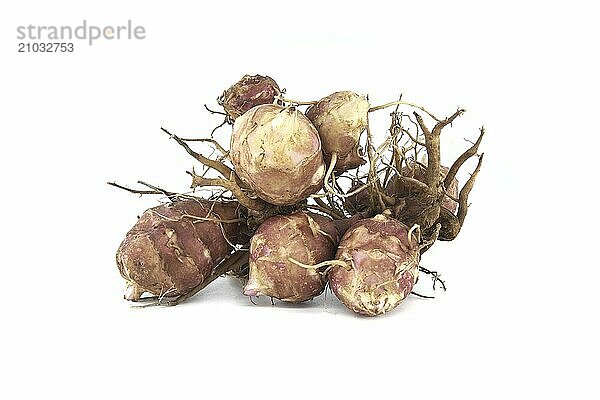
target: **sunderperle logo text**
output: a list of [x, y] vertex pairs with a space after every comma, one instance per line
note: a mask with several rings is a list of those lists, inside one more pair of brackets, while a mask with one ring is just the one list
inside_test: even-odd
[[40, 26], [36, 25], [20, 26], [17, 27], [17, 39], [22, 40], [59, 41], [72, 40], [76, 39], [81, 40], [87, 40], [88, 44], [92, 45], [95, 40], [103, 39], [108, 40], [119, 40], [124, 39], [131, 40], [135, 39], [140, 40], [145, 39], [146, 33], [144, 26], [134, 26], [129, 19], [125, 25], [112, 26], [108, 25], [104, 26], [88, 25], [88, 21], [84, 19], [82, 24], [75, 27], [71, 26]]

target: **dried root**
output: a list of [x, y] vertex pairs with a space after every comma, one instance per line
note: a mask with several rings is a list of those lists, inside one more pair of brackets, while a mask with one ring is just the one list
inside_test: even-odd
[[[374, 186], [374, 198], [380, 201], [381, 191], [390, 197], [385, 199], [386, 204], [393, 212], [394, 217], [408, 225], [419, 224], [429, 244], [420, 251], [425, 252], [437, 240], [452, 240], [457, 236], [464, 221], [468, 204], [468, 196], [474, 184], [476, 176], [481, 166], [481, 156], [475, 170], [458, 195], [457, 190], [456, 175], [461, 166], [469, 159], [476, 155], [484, 133], [483, 127], [476, 142], [468, 149], [448, 168], [441, 165], [440, 137], [443, 129], [464, 113], [465, 109], [459, 109], [448, 118], [438, 119], [421, 107], [409, 104], [422, 110], [437, 122], [431, 130], [418, 112], [411, 113], [415, 120], [404, 114], [398, 114], [397, 110], [392, 113], [392, 123], [390, 130], [392, 156], [384, 178], [385, 190], [378, 189], [378, 179]], [[424, 149], [426, 153], [426, 164], [421, 164], [418, 160], [419, 149]], [[413, 133], [402, 125], [402, 120], [405, 116], [413, 125]], [[401, 139], [408, 136], [408, 145], [402, 145]], [[403, 102], [395, 102], [388, 105], [406, 104]], [[369, 180], [373, 179], [372, 167]], [[370, 111], [382, 108], [376, 107]], [[415, 152], [411, 157], [410, 152]]]

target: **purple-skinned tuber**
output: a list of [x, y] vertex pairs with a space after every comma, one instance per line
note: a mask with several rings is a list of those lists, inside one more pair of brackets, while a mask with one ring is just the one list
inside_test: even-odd
[[217, 264], [229, 255], [232, 248], [230, 244], [236, 242], [239, 232], [238, 219], [236, 215], [239, 206], [237, 202], [221, 203], [202, 200], [184, 200], [151, 208], [145, 211], [128, 233], [118, 249], [116, 256], [117, 265], [122, 276], [127, 282], [125, 298], [136, 302], [146, 292], [159, 297], [171, 297], [185, 295], [207, 278]]
[[345, 266], [337, 265], [332, 268], [329, 274], [329, 283], [332, 290], [339, 300], [351, 310], [362, 315], [375, 316], [388, 312], [400, 304], [410, 293], [417, 279], [420, 254], [416, 236], [404, 224], [385, 215], [379, 214], [372, 218], [362, 220], [352, 226], [341, 239], [335, 258], [343, 262]]
[[289, 215], [280, 215], [269, 218], [259, 227], [251, 240], [249, 264], [250, 265], [249, 280], [244, 289], [244, 294], [251, 296], [266, 295], [288, 302], [300, 302], [312, 299], [322, 293], [326, 284], [326, 280], [320, 271], [312, 266], [333, 258], [338, 240], [338, 236], [336, 228], [332, 221], [326, 217], [315, 214], [299, 212]]

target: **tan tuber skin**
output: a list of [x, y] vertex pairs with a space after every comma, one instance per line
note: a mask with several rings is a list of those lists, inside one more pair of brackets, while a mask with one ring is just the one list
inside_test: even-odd
[[292, 106], [286, 108], [275, 105], [262, 105], [253, 108], [236, 120], [231, 139], [230, 157], [238, 176], [246, 184], [265, 202], [278, 206], [295, 204], [303, 200], [308, 196], [320, 190], [325, 172], [319, 135], [314, 127], [306, 117]]
[[[306, 115], [317, 129], [321, 138], [323, 150], [327, 164], [334, 162], [333, 170], [339, 172], [356, 168], [366, 162], [359, 153], [359, 141], [361, 133], [365, 131], [368, 121], [367, 115], [369, 107], [369, 102], [365, 97], [349, 91], [340, 91], [332, 94], [318, 101], [307, 110]], [[335, 158], [331, 157], [335, 152]]]

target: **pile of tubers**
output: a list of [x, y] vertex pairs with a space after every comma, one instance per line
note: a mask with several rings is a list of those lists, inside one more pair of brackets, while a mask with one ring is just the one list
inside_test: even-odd
[[[461, 108], [446, 118], [438, 118], [421, 106], [400, 100], [373, 107], [367, 97], [350, 91], [335, 92], [317, 101], [299, 101], [288, 99], [275, 81], [268, 76], [246, 75], [216, 99], [223, 111], [206, 110], [224, 116], [224, 121], [206, 138], [182, 138], [161, 128], [201, 164], [202, 172], [190, 171], [192, 191], [185, 193], [172, 192], [144, 182], [145, 189], [133, 189], [113, 182], [109, 184], [133, 193], [161, 195], [163, 204], [146, 210], [127, 234], [116, 252], [117, 266], [126, 283], [125, 299], [149, 306], [178, 304], [197, 293], [218, 277], [227, 274], [240, 279], [245, 296], [265, 296], [294, 303], [311, 300], [329, 288], [347, 308], [360, 315], [375, 316], [391, 311], [412, 293], [424, 297], [412, 291], [420, 273], [428, 273], [446, 289], [437, 274], [419, 265], [422, 255], [438, 240], [451, 241], [458, 235], [467, 215], [468, 199], [484, 157], [478, 151], [484, 132], [482, 127], [476, 141], [449, 166], [441, 166], [440, 138], [443, 129], [465, 112]], [[374, 144], [369, 122], [369, 115], [383, 109], [391, 110], [391, 124], [382, 143]], [[462, 165], [472, 157], [478, 158], [476, 166], [461, 189], [456, 176]], [[205, 156], [191, 148], [195, 141], [213, 146], [219, 157]], [[232, 126], [231, 138], [214, 134], [223, 126]], [[200, 197], [196, 189], [215, 188], [210, 196]], [[220, 143], [229, 138], [229, 151]]]

